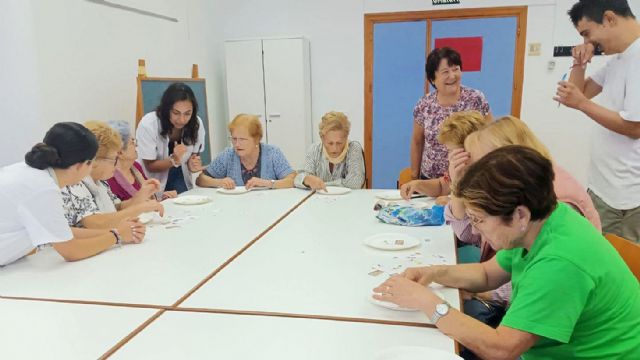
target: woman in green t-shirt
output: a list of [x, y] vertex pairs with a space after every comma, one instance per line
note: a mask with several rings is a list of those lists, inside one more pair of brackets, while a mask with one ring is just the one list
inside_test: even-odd
[[[402, 275], [392, 277], [376, 288], [374, 298], [425, 312], [440, 330], [483, 358], [498, 359], [512, 359], [522, 356], [526, 359], [640, 359], [640, 285], [614, 248], [588, 221], [569, 206], [557, 201], [553, 186], [554, 175], [551, 162], [532, 148], [514, 145], [496, 149], [471, 166], [453, 188], [455, 195], [463, 200], [474, 230], [499, 251], [495, 257], [483, 263], [446, 266], [435, 266], [407, 269]], [[511, 305], [499, 326], [494, 329], [454, 309], [425, 286], [432, 282], [476, 293], [495, 289], [509, 281], [513, 284]]]

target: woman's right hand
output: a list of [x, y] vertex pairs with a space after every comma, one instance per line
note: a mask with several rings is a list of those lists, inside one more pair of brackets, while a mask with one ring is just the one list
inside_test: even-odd
[[218, 186], [223, 188], [226, 189], [230, 190], [234, 189], [236, 185], [233, 179], [229, 177], [225, 177], [227, 178], [220, 179], [218, 180], [219, 184]]
[[415, 193], [420, 193], [419, 188], [419, 182], [422, 180], [412, 180], [402, 185], [400, 189], [400, 194], [404, 200], [410, 200], [412, 195]]
[[144, 199], [148, 199], [154, 196], [155, 193], [160, 191], [160, 182], [156, 179], [147, 179], [142, 183], [138, 192], [133, 197]]
[[462, 148], [451, 150], [448, 155], [449, 165], [449, 174], [452, 184], [456, 184], [462, 177], [467, 167], [470, 160], [470, 154]]
[[303, 181], [303, 184], [307, 186], [311, 189], [314, 190], [326, 190], [326, 184], [319, 177], [312, 175], [306, 175]]
[[138, 221], [137, 219], [126, 219], [116, 228], [122, 240], [122, 242], [126, 244], [133, 243], [137, 244], [142, 242], [145, 236], [146, 230], [146, 226]]

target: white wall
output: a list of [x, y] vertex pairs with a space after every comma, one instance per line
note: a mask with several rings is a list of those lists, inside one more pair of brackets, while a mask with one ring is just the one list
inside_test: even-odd
[[0, 143], [0, 166], [23, 160], [25, 152], [35, 143], [42, 140], [45, 127], [40, 124], [38, 84], [35, 62], [36, 57], [32, 10], [29, 2], [20, 0], [3, 1], [0, 7], [0, 43], [3, 53], [0, 57], [0, 112], [2, 120], [3, 137]]
[[[221, 32], [215, 19], [218, 13], [210, 0], [177, 1], [173, 0], [154, 1], [151, 9], [179, 19], [176, 23], [98, 5], [83, 0], [67, 0], [51, 1], [41, 0], [23, 1], [14, 0], [2, 4], [2, 16], [8, 15], [0, 23], [3, 30], [0, 44], [7, 54], [15, 54], [16, 58], [2, 56], [3, 61], [12, 61], [8, 66], [3, 66], [3, 84], [7, 84], [4, 73], [8, 67], [8, 76], [19, 77], [17, 94], [4, 97], [5, 85], [2, 98], [12, 100], [11, 106], [17, 109], [27, 109], [34, 120], [29, 123], [40, 140], [44, 130], [59, 121], [83, 122], [90, 119], [104, 120], [117, 119], [135, 122], [137, 59], [146, 59], [148, 75], [166, 77], [191, 77], [191, 64], [199, 64], [200, 76], [207, 79], [207, 93], [213, 138], [212, 147], [217, 152], [227, 139], [219, 130], [217, 120], [223, 118], [224, 104], [221, 60], [218, 55], [221, 51], [217, 46]], [[32, 139], [23, 137], [15, 140], [19, 142], [13, 153], [23, 156], [25, 149], [33, 143]], [[129, 5], [146, 6], [144, 1], [128, 1]], [[6, 159], [2, 157], [2, 165], [15, 160], [15, 156]]]

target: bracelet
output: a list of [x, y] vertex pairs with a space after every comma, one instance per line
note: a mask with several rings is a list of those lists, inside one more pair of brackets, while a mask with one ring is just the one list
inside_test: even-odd
[[119, 247], [122, 246], [122, 239], [118, 231], [115, 228], [113, 229], [108, 230], [113, 234], [116, 239], [116, 241], [115, 245]]

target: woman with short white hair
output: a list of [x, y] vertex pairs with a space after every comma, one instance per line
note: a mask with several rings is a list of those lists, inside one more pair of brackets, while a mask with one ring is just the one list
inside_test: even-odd
[[362, 146], [356, 141], [349, 141], [350, 123], [346, 115], [342, 112], [332, 111], [324, 115], [319, 125], [319, 133], [321, 142], [311, 145], [307, 152], [304, 170], [299, 171], [294, 181], [295, 187], [315, 190], [324, 189], [328, 186], [339, 186], [358, 189], [363, 187], [365, 180], [365, 167]]

